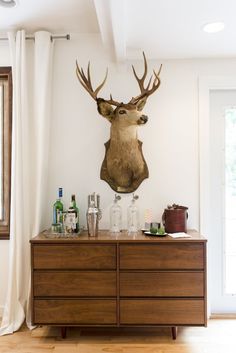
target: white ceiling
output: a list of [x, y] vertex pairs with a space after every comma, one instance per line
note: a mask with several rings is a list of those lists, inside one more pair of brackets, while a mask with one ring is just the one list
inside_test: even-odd
[[15, 8], [6, 8], [0, 7], [0, 32], [10, 28], [24, 28], [30, 32], [40, 29], [46, 29], [58, 33], [68, 32], [79, 33], [94, 33], [99, 32], [99, 29], [93, 0], [17, 0], [18, 4]]
[[[56, 34], [73, 33], [100, 33], [104, 44], [116, 57], [118, 61], [140, 58], [140, 51], [145, 51], [149, 59], [196, 58], [219, 58], [236, 57], [236, 0], [37, 0], [18, 0], [18, 5], [14, 8], [0, 8], [0, 33], [4, 36], [9, 28], [25, 28], [29, 34], [38, 29], [46, 29]], [[212, 21], [225, 21], [225, 31], [215, 34], [208, 34], [202, 31], [202, 25]]]

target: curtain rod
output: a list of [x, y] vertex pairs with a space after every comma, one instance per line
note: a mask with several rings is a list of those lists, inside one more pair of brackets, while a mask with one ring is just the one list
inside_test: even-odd
[[[65, 34], [67, 35], [51, 35], [51, 40], [58, 39], [63, 39], [70, 40], [70, 34]], [[26, 38], [25, 36], [26, 40], [34, 40], [34, 36], [26, 36]], [[9, 39], [6, 37], [0, 37], [0, 41], [5, 41]]]

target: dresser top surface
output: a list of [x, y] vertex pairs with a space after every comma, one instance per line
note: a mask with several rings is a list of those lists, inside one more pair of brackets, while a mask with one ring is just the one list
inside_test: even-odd
[[112, 234], [109, 230], [100, 230], [97, 237], [92, 237], [88, 236], [88, 232], [84, 231], [79, 234], [73, 234], [53, 233], [46, 230], [41, 233], [32, 239], [31, 238], [31, 243], [94, 243], [150, 243], [173, 242], [192, 242], [190, 241], [199, 242], [204, 242], [208, 241], [195, 230], [188, 230], [187, 233], [191, 236], [187, 238], [172, 238], [171, 236], [167, 235], [163, 237], [157, 236], [149, 236], [144, 234], [140, 231], [135, 235], [128, 235], [127, 231], [123, 231], [116, 235]]

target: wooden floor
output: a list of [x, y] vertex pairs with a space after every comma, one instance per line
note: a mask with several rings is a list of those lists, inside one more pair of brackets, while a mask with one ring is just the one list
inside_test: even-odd
[[177, 339], [173, 342], [169, 328], [147, 329], [140, 328], [138, 329], [88, 329], [68, 328], [67, 339], [61, 339], [59, 328], [39, 327], [30, 332], [24, 325], [20, 331], [10, 335], [0, 337], [0, 353], [114, 353], [215, 353], [236, 353], [236, 320], [221, 320], [213, 319], [209, 321], [207, 328], [197, 327], [179, 328]]

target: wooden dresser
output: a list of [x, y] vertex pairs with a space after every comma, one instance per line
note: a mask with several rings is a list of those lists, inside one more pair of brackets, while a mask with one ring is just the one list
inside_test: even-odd
[[41, 325], [76, 326], [171, 326], [174, 339], [176, 335], [176, 326], [190, 325], [195, 326], [206, 326], [207, 322], [206, 309], [206, 240], [194, 231], [190, 231], [191, 238], [174, 239], [168, 236], [163, 238], [146, 236], [141, 233], [134, 237], [129, 236], [124, 231], [118, 237], [111, 236], [108, 231], [100, 231], [97, 238], [89, 238], [86, 232], [71, 238], [61, 238], [53, 237], [44, 232], [31, 240], [32, 268], [32, 323]]

